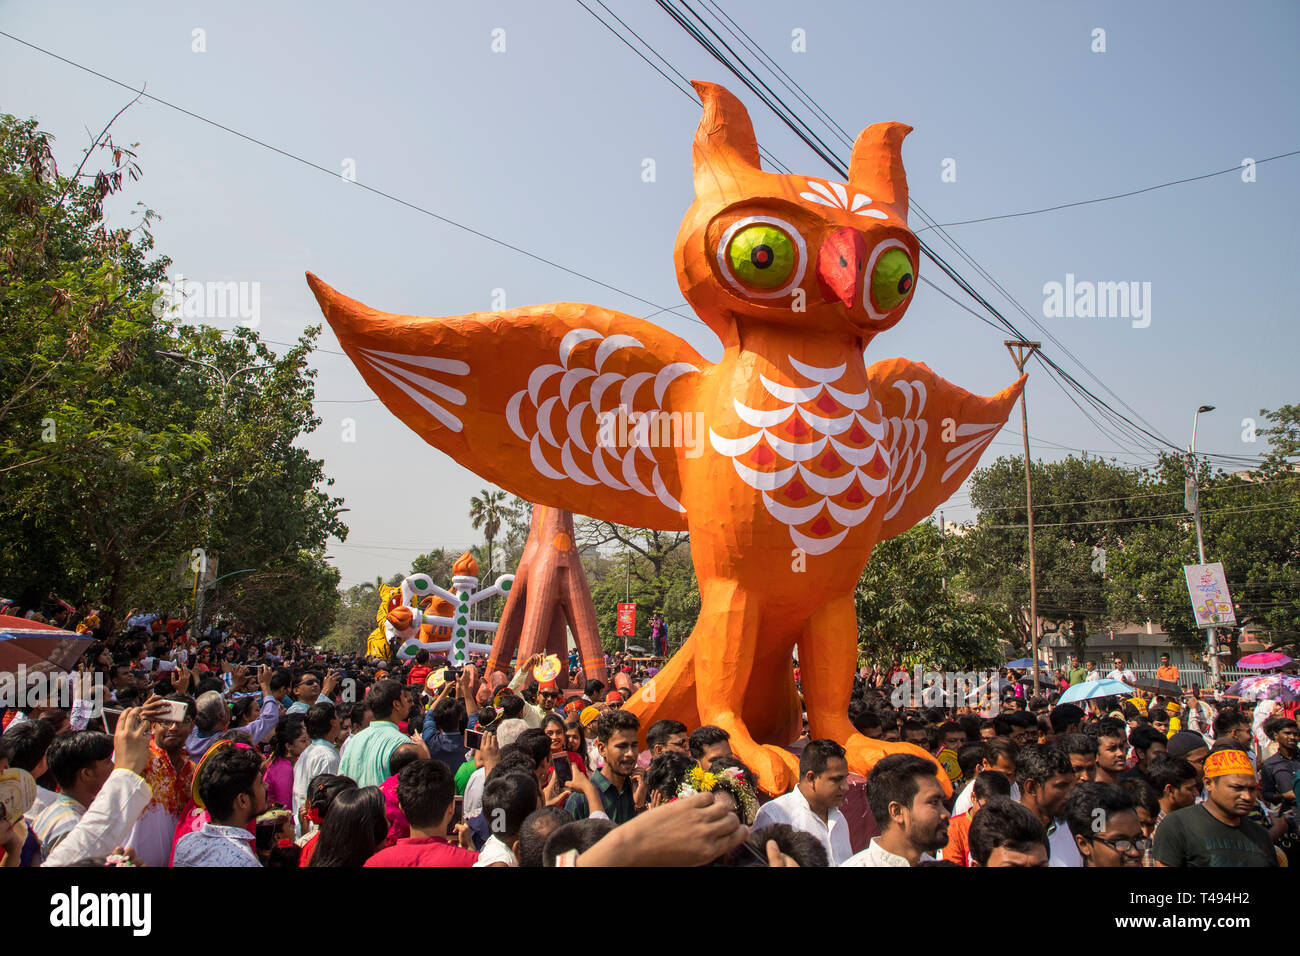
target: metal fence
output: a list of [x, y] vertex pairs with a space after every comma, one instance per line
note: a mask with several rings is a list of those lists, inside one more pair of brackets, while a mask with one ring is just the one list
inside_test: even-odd
[[[1209, 686], [1211, 682], [1209, 672], [1202, 668], [1179, 667], [1180, 675], [1179, 683], [1183, 686], [1189, 688], [1194, 685], [1204, 688]], [[1259, 674], [1259, 671], [1252, 671], [1234, 667], [1220, 667], [1220, 677], [1226, 687], [1243, 678]], [[1156, 668], [1150, 667], [1129, 667], [1138, 678], [1156, 679]]]

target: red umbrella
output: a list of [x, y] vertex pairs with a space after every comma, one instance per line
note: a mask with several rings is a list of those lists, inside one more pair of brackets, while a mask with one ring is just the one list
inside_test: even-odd
[[19, 665], [24, 663], [28, 671], [44, 671], [51, 670], [72, 671], [84, 651], [93, 641], [93, 637], [17, 617], [0, 615], [0, 672], [16, 673]]

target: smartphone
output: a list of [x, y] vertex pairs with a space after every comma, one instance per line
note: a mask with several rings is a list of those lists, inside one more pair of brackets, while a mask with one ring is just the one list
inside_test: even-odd
[[454, 797], [454, 811], [447, 830], [447, 836], [454, 836], [456, 826], [464, 822], [463, 811], [463, 798], [460, 794]]
[[573, 775], [572, 767], [567, 756], [557, 756], [553, 758], [553, 768], [557, 782], [562, 786], [566, 784], [572, 779]]
[[481, 749], [484, 730], [465, 730], [465, 746], [471, 750], [477, 750]]
[[105, 732], [110, 735], [114, 734], [117, 722], [123, 710], [112, 708], [104, 707], [101, 712], [101, 716]]
[[187, 714], [188, 704], [183, 701], [174, 701], [168, 700], [164, 702], [168, 709], [168, 715], [166, 719], [178, 724], [184, 722]]

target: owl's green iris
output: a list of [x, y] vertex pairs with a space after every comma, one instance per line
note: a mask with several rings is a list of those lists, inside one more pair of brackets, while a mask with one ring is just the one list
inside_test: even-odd
[[875, 306], [882, 312], [892, 311], [909, 295], [915, 281], [914, 270], [909, 256], [902, 249], [892, 248], [883, 253], [876, 262], [871, 281], [871, 293]]
[[757, 224], [742, 229], [735, 234], [729, 244], [727, 255], [733, 272], [743, 283], [757, 288], [772, 289], [780, 287], [788, 281], [794, 269], [796, 252], [793, 240], [782, 230], [769, 224]]

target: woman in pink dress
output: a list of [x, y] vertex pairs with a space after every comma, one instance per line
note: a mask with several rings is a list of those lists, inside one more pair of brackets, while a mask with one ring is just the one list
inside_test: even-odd
[[273, 738], [272, 753], [263, 777], [266, 786], [268, 806], [274, 804], [289, 808], [293, 807], [293, 767], [299, 756], [311, 742], [305, 729], [304, 718], [300, 715], [290, 715], [277, 722]]

